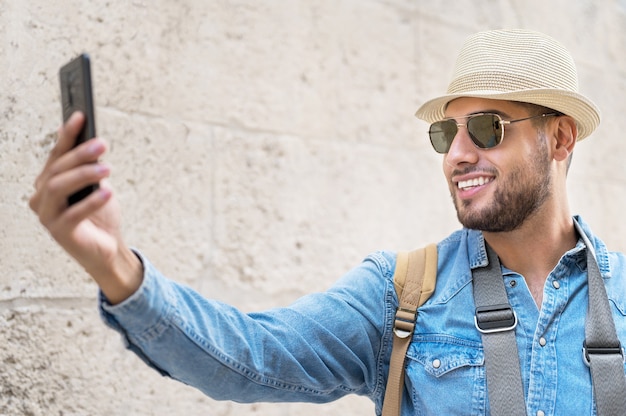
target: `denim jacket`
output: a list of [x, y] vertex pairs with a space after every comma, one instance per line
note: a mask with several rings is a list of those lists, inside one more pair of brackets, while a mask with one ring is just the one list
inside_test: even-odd
[[[374, 401], [377, 415], [381, 412], [391, 352], [394, 315], [398, 303], [392, 280], [395, 264], [395, 252], [374, 252], [325, 292], [307, 295], [287, 307], [246, 314], [221, 302], [204, 298], [192, 289], [165, 278], [144, 257], [144, 280], [138, 291], [119, 305], [110, 305], [101, 294], [101, 313], [106, 323], [121, 333], [130, 349], [162, 374], [196, 387], [212, 398], [242, 402], [279, 401], [329, 402], [348, 394], [365, 395]], [[482, 339], [475, 327], [471, 268], [484, 265], [486, 254], [482, 232], [462, 228], [438, 244], [438, 276], [435, 293], [419, 310], [417, 327], [407, 354], [402, 415], [489, 415]], [[541, 311], [536, 306], [522, 275], [502, 267], [508, 299], [518, 316], [516, 335], [528, 415], [595, 415], [590, 375], [582, 357], [587, 297], [585, 247], [581, 239], [574, 249], [566, 252], [546, 280]], [[618, 334], [622, 344], [626, 344], [626, 257], [608, 250], [578, 217], [595, 248], [600, 271], [604, 279]]]

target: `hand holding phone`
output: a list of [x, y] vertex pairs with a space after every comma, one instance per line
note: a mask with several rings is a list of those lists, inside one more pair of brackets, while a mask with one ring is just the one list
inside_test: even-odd
[[[75, 146], [95, 136], [94, 110], [88, 58], [85, 54], [62, 67], [59, 73], [60, 79], [64, 124], [58, 131], [58, 138], [35, 182], [35, 191], [29, 200], [29, 206], [50, 234], [93, 278], [111, 303], [121, 302], [133, 293], [141, 284], [143, 277], [143, 264], [124, 242], [120, 228], [121, 214], [119, 205], [110, 186], [102, 181], [109, 177], [110, 171], [107, 165], [99, 162], [99, 158], [106, 153], [106, 142], [99, 139], [83, 149], [70, 150]], [[92, 197], [69, 209], [64, 204], [66, 196], [89, 182], [102, 184]], [[79, 201], [96, 188], [96, 184], [69, 197], [69, 204]], [[75, 111], [81, 111], [85, 117], [77, 117]]]
[[[83, 127], [76, 138], [75, 147], [96, 136], [94, 109], [94, 104], [91, 79], [90, 60], [88, 54], [82, 54], [62, 67], [59, 72], [61, 91], [61, 99], [63, 120], [64, 124], [75, 111], [81, 111], [85, 116], [85, 121]], [[76, 192], [68, 197], [68, 204], [71, 205], [81, 200], [86, 197], [99, 187], [97, 184], [92, 184]]]

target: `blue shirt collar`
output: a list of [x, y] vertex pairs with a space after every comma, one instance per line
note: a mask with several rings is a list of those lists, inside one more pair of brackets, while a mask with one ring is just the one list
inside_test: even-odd
[[[484, 267], [488, 265], [488, 260], [483, 233], [481, 231], [469, 229], [467, 237], [468, 247], [468, 257], [470, 268], [472, 269], [480, 267]], [[605, 279], [611, 277], [611, 270], [607, 248], [603, 241], [602, 241], [593, 234], [588, 224], [582, 220], [582, 218], [577, 215], [572, 218], [579, 223], [594, 247], [599, 268], [602, 275]], [[583, 240], [579, 238], [575, 251], [584, 250], [584, 245]]]

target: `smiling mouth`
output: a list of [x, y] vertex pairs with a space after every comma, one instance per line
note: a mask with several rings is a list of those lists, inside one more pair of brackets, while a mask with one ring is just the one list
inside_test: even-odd
[[461, 190], [468, 190], [473, 188], [476, 187], [484, 185], [493, 181], [493, 177], [481, 177], [483, 176], [471, 179], [457, 182], [457, 187]]

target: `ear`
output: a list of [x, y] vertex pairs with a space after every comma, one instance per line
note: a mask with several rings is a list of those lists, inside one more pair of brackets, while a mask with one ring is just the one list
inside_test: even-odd
[[553, 156], [555, 160], [562, 161], [567, 160], [569, 156], [573, 151], [577, 140], [577, 126], [575, 120], [568, 116], [561, 116], [556, 118], [555, 122], [553, 123], [551, 132], [554, 138], [553, 145]]

